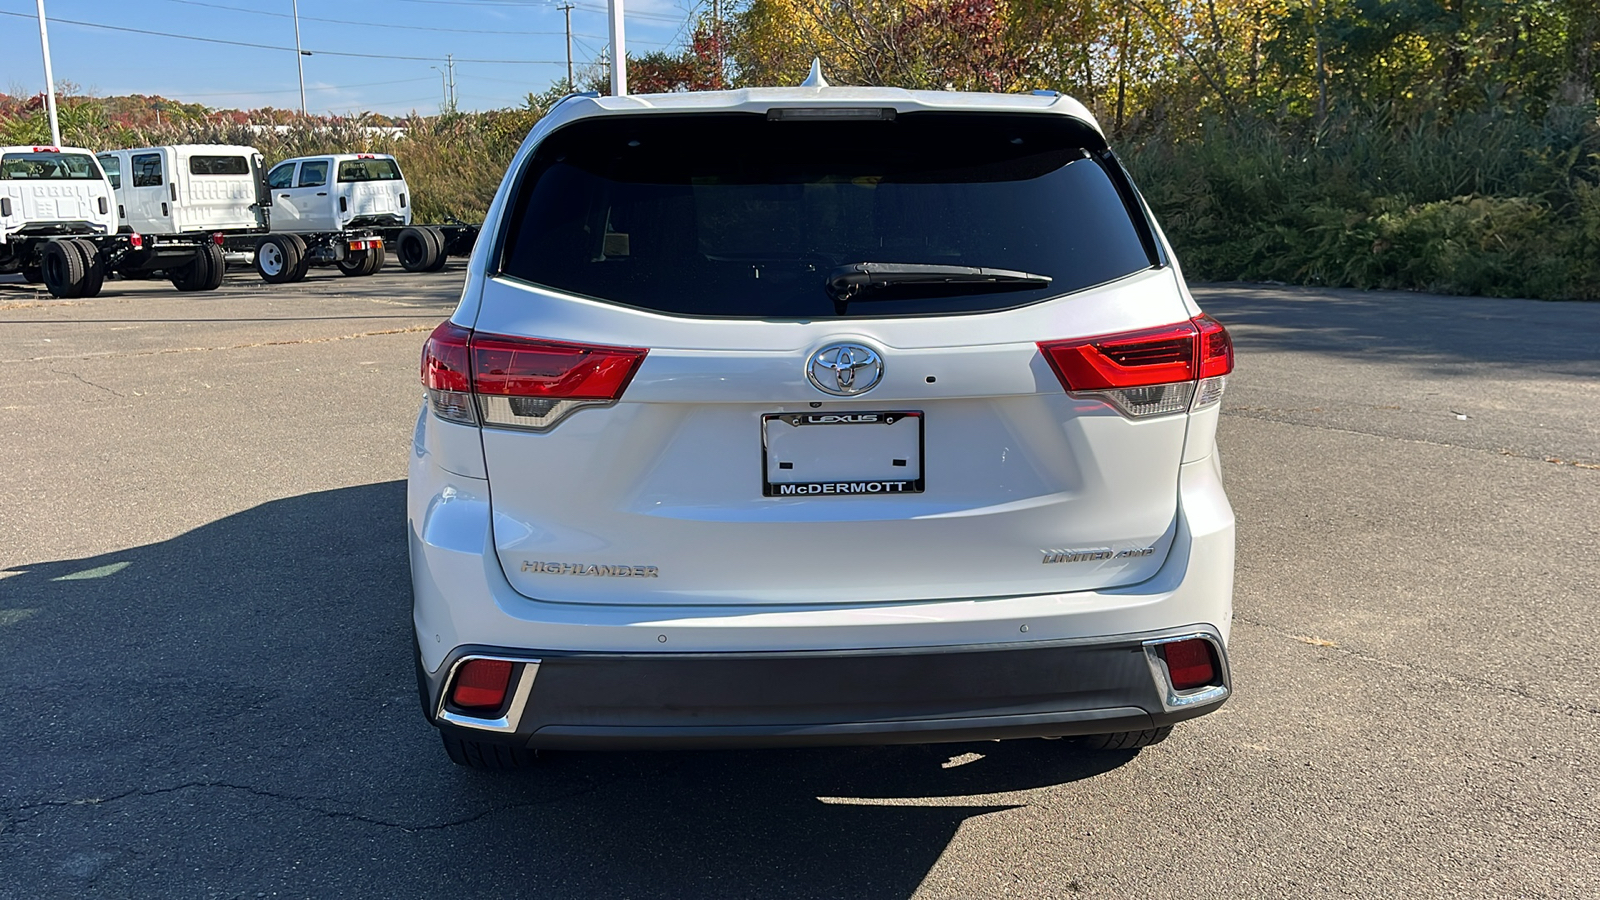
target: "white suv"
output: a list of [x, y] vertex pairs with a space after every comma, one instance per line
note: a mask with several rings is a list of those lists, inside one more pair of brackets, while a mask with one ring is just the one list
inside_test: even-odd
[[515, 158], [488, 213], [458, 309], [426, 341], [421, 364], [426, 397], [413, 434], [408, 510], [419, 686], [425, 711], [456, 763], [483, 768], [519, 768], [540, 748], [801, 745], [1080, 736], [1101, 747], [1142, 747], [1226, 700], [1235, 529], [1214, 446], [1219, 404], [1234, 358], [1227, 331], [1197, 308], [1160, 231], [1085, 107], [1057, 94], [1000, 95], [808, 87], [672, 95], [567, 98], [540, 121]]

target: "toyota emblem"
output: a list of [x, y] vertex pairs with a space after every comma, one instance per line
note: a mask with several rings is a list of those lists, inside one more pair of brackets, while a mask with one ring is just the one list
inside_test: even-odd
[[876, 386], [882, 378], [883, 364], [880, 355], [871, 348], [857, 344], [830, 344], [812, 355], [807, 367], [807, 375], [813, 385], [826, 393], [841, 396], [849, 396], [861, 394]]

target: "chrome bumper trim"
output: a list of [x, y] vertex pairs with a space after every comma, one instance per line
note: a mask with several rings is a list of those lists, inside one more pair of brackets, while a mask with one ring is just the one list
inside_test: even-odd
[[[1223, 701], [1231, 694], [1231, 675], [1226, 652], [1218, 636], [1209, 632], [1194, 632], [1147, 640], [1142, 643], [1147, 662], [1157, 686], [1164, 712], [1172, 712]], [[1180, 692], [1173, 687], [1168, 667], [1158, 648], [1162, 645], [1196, 639], [1203, 640], [1211, 645], [1217, 661], [1220, 684]]]
[[[457, 659], [446, 676], [439, 694], [436, 711], [437, 720], [468, 728], [510, 734], [517, 731], [540, 665], [540, 660], [516, 657], [484, 654], [469, 654]], [[447, 710], [447, 701], [458, 670], [467, 662], [480, 659], [511, 662], [518, 667], [513, 677], [514, 681], [510, 688], [510, 698], [501, 717], [492, 719], [472, 716]]]

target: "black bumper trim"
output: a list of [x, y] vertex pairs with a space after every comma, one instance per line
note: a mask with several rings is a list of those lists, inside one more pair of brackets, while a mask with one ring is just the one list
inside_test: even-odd
[[1208, 713], [1223, 701], [1168, 712], [1143, 650], [1143, 641], [1184, 633], [1216, 631], [1204, 625], [1155, 632], [1067, 641], [872, 650], [734, 653], [581, 653], [474, 646], [456, 648], [437, 673], [423, 674], [424, 701], [435, 709], [453, 660], [477, 654], [539, 659], [538, 671], [515, 733], [494, 733], [428, 718], [438, 727], [470, 740], [510, 742], [529, 747], [604, 749], [926, 743], [1029, 737], [1086, 735], [1150, 729]]

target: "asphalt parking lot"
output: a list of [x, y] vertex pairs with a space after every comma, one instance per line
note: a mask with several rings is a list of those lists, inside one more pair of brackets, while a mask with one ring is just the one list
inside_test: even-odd
[[530, 777], [487, 776], [453, 767], [418, 712], [411, 672], [403, 498], [421, 339], [455, 304], [460, 263], [434, 276], [387, 270], [364, 280], [318, 271], [302, 285], [268, 286], [238, 271], [214, 294], [177, 294], [164, 282], [111, 282], [100, 299], [62, 302], [24, 284], [0, 284], [0, 447], [0, 898], [95, 897], [1455, 897], [1579, 897], [1599, 894], [1600, 706], [1600, 349], [1600, 306], [1236, 286], [1197, 288], [1201, 303], [1234, 331], [1240, 354], [1219, 440], [1240, 530], [1233, 654], [1238, 693], [1225, 708], [1139, 754], [1087, 754], [1062, 741], [766, 752], [555, 754]]

